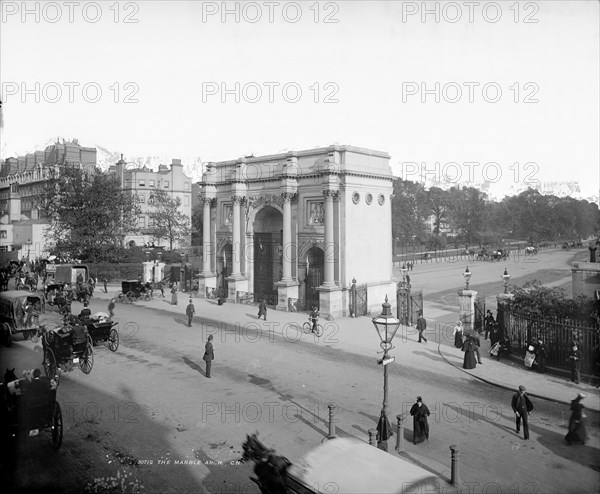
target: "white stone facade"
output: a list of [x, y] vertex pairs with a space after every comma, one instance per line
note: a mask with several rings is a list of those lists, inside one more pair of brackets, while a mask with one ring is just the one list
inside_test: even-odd
[[325, 148], [248, 158], [209, 164], [201, 182], [200, 198], [204, 205], [204, 232], [211, 232], [203, 238], [203, 288], [226, 287], [230, 299], [235, 299], [238, 291], [278, 297], [278, 308], [289, 309], [291, 301], [298, 301], [303, 308], [316, 302], [321, 312], [334, 318], [348, 314], [348, 291], [354, 277], [359, 284], [367, 285], [368, 306], [378, 312], [386, 296], [393, 301], [395, 297], [395, 286], [392, 277], [391, 199], [393, 178], [387, 153], [348, 146], [331, 146]]

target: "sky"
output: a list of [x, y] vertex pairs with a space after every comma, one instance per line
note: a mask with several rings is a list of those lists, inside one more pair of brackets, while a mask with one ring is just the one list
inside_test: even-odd
[[4, 125], [0, 132], [0, 158], [33, 152], [54, 137], [77, 138], [83, 146], [99, 145], [127, 156], [201, 157], [202, 161], [217, 161], [339, 144], [370, 148], [390, 153], [393, 174], [415, 181], [491, 182], [494, 191], [508, 191], [539, 182], [579, 182], [582, 197], [598, 196], [600, 187], [599, 124], [599, 1], [482, 2], [379, 2], [375, 1], [303, 2], [198, 2], [174, 1], [26, 2], [1, 0], [0, 5], [0, 90]]

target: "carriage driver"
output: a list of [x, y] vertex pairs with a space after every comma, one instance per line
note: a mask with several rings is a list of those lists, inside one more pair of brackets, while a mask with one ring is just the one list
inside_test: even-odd
[[89, 306], [89, 303], [88, 302], [84, 302], [84, 307], [81, 311], [79, 315], [79, 319], [82, 320], [89, 319], [91, 316], [91, 311], [88, 306]]

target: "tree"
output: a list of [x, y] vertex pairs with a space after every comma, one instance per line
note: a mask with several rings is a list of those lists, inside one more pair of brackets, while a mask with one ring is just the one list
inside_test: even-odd
[[171, 197], [168, 193], [163, 190], [157, 190], [151, 198], [155, 211], [148, 214], [153, 221], [153, 226], [149, 227], [149, 232], [153, 239], [158, 241], [164, 239], [168, 241], [171, 251], [175, 242], [189, 246], [191, 233], [190, 222], [190, 218], [180, 211], [181, 203], [181, 199]]
[[425, 231], [425, 219], [427, 215], [426, 204], [426, 194], [423, 184], [407, 181], [400, 179], [396, 179], [394, 183], [394, 196], [392, 200], [392, 227], [393, 237], [400, 240], [403, 244], [407, 244], [412, 241], [414, 237], [421, 237]]
[[192, 225], [191, 240], [191, 244], [195, 246], [202, 245], [203, 239], [202, 237], [203, 233], [203, 204], [197, 204], [192, 211], [192, 216], [191, 221]]
[[61, 166], [55, 170], [46, 182], [38, 204], [43, 215], [50, 220], [49, 240], [54, 243], [58, 251], [67, 252], [76, 257], [95, 261], [103, 259], [107, 253], [121, 247], [124, 236], [135, 232], [139, 207], [131, 196], [121, 189], [119, 180], [112, 174], [97, 171], [87, 172], [76, 166]]
[[433, 233], [439, 235], [442, 223], [448, 219], [449, 201], [449, 193], [437, 187], [431, 187], [428, 192], [427, 196], [431, 213], [434, 217]]

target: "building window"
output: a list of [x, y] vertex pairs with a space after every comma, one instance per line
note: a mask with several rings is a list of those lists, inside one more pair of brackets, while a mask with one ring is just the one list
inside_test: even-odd
[[138, 197], [139, 202], [141, 203], [145, 203], [145, 196], [141, 194]]
[[154, 218], [151, 216], [149, 216], [148, 221], [148, 225], [149, 227], [153, 227], [154, 225]]
[[146, 224], [146, 218], [144, 216], [140, 216], [139, 218], [139, 222], [138, 226], [141, 228], [145, 228]]
[[189, 206], [190, 204], [190, 200], [189, 196], [185, 196], [184, 199], [184, 206]]
[[185, 190], [189, 190], [190, 185], [189, 182], [184, 182], [184, 188]]
[[144, 187], [145, 185], [145, 180], [140, 179], [139, 181], [139, 185], [140, 187]]
[[155, 185], [155, 181], [154, 180], [150, 180], [149, 182], [149, 186], [152, 187], [156, 186]]
[[169, 181], [164, 181], [164, 188], [169, 188]]
[[0, 238], [7, 238], [7, 231], [5, 230], [0, 230]]

